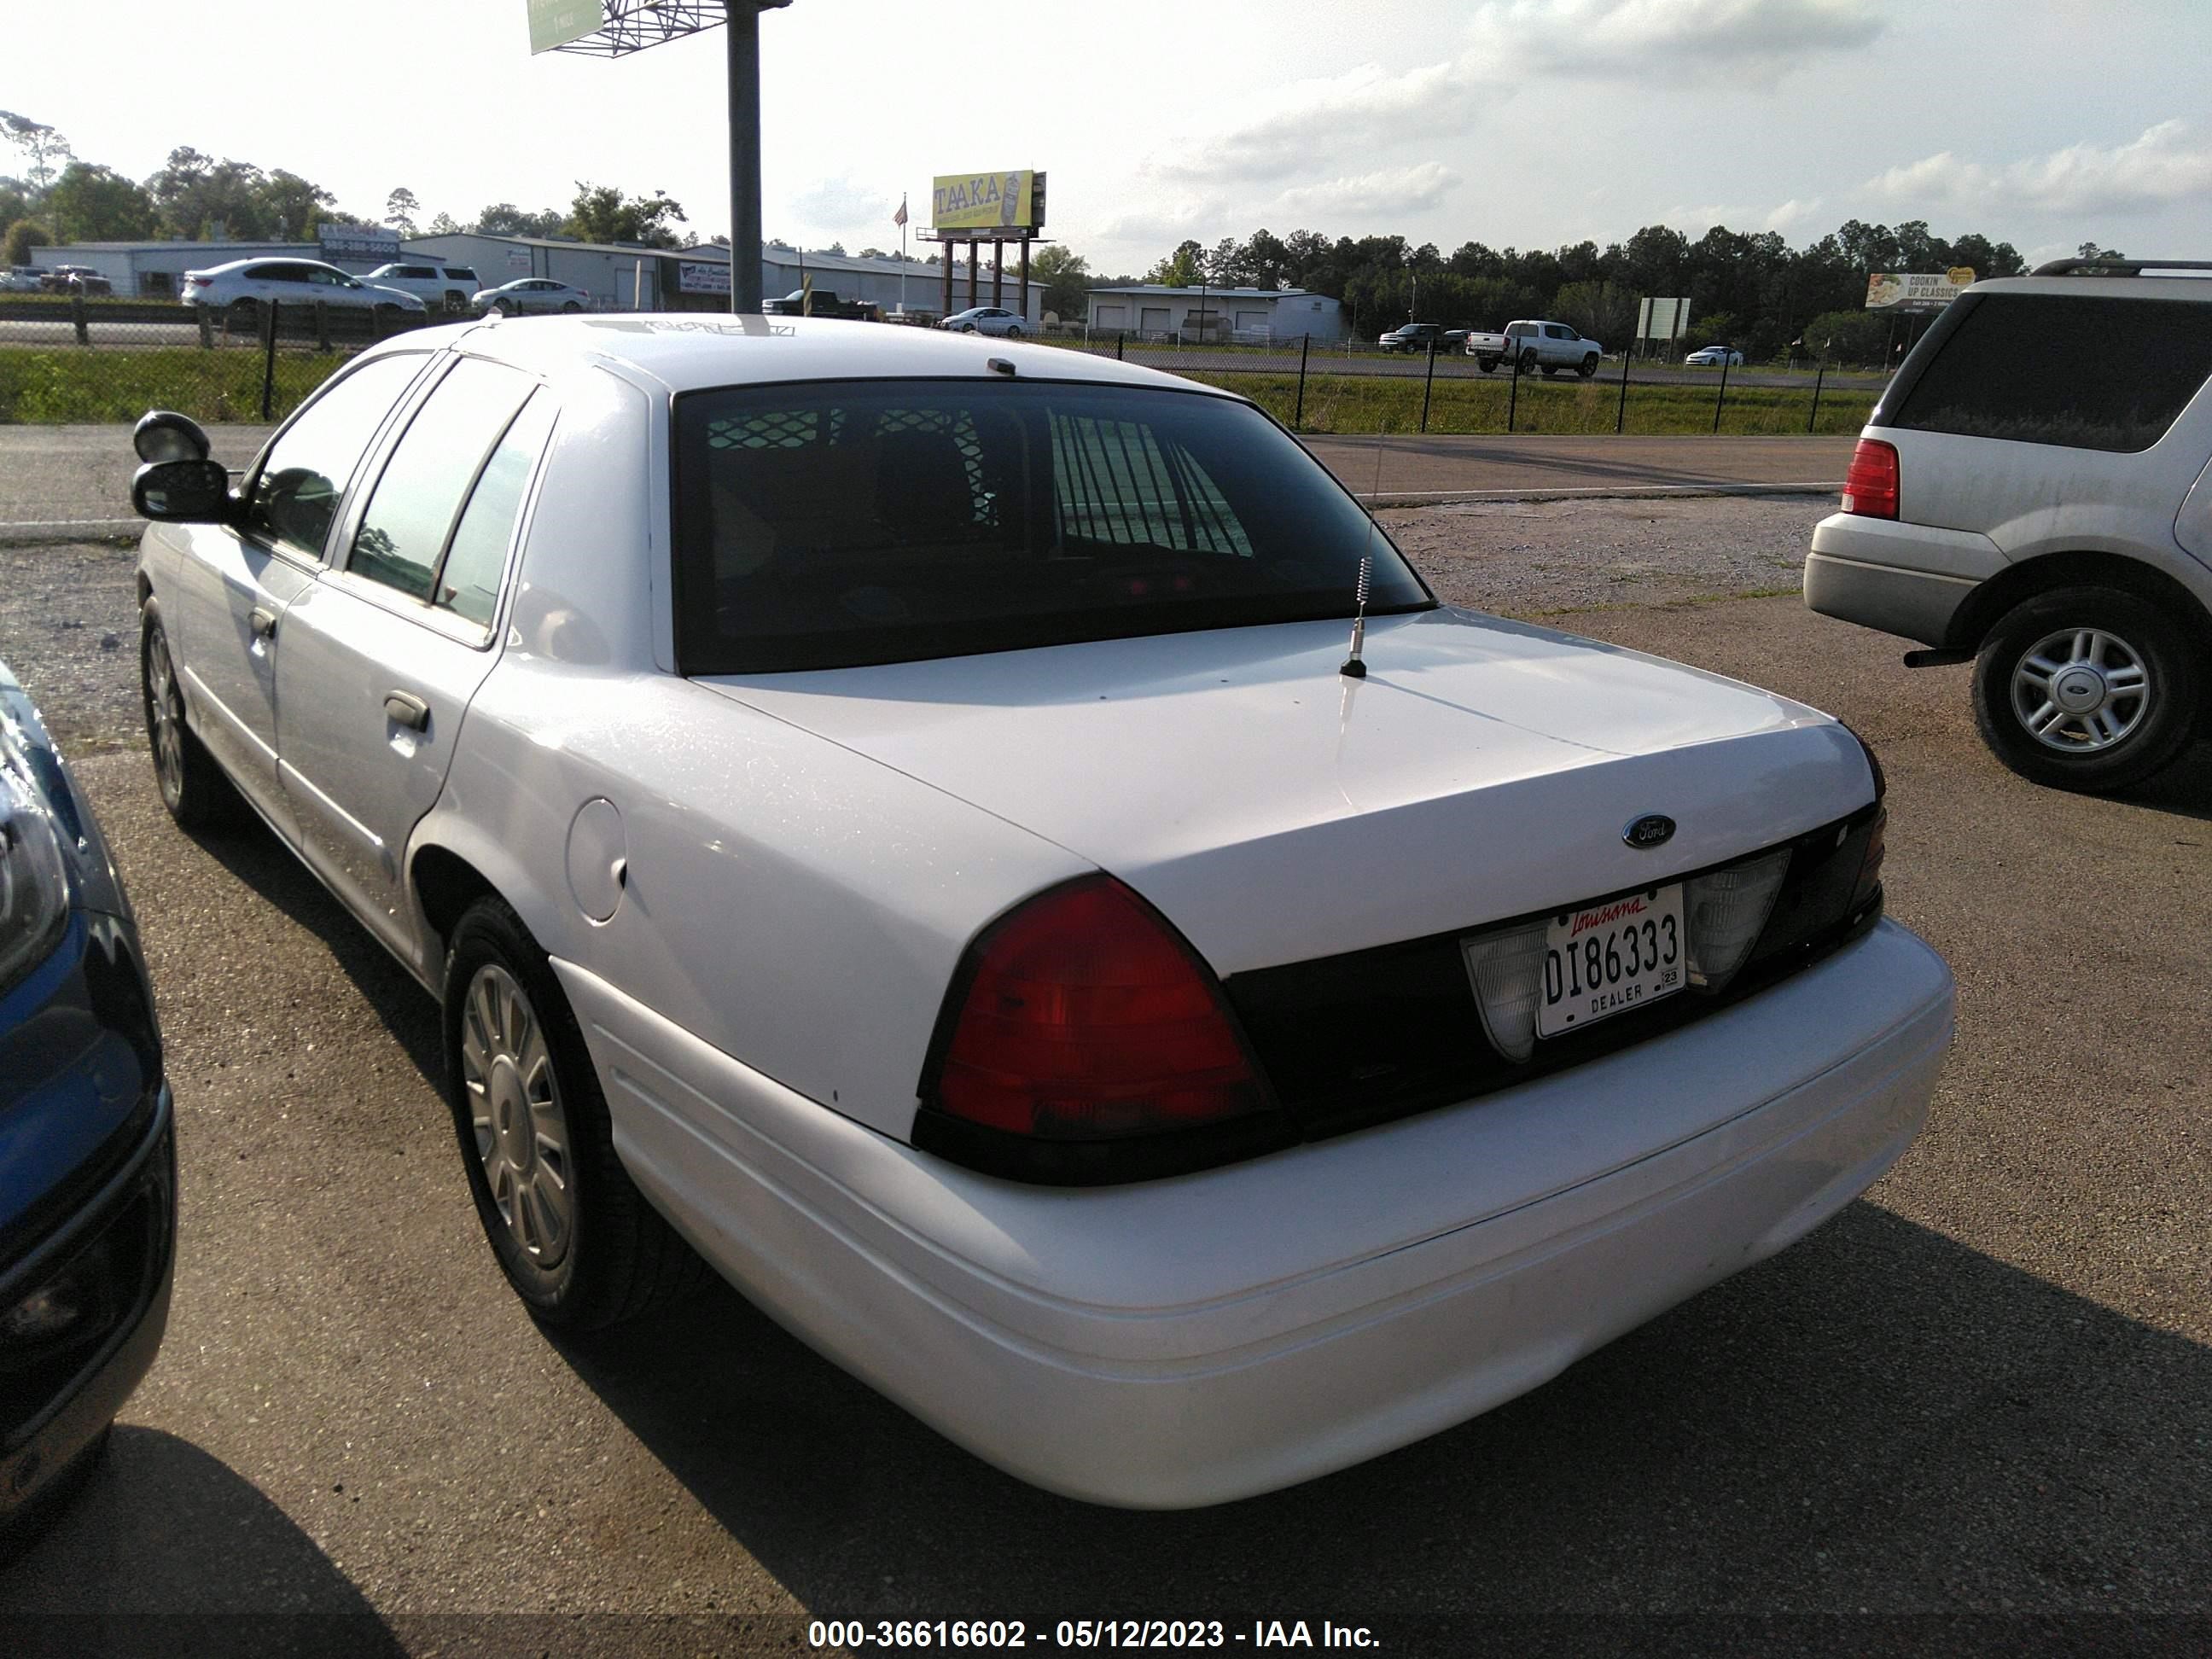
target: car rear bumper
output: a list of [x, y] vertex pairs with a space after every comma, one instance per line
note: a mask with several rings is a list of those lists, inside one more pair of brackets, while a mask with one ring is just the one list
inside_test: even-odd
[[1802, 580], [1805, 603], [1815, 611], [1935, 646], [1945, 645], [1954, 615], [1978, 584], [2005, 568], [2008, 561], [1989, 538], [1971, 532], [1840, 513], [1825, 519], [1815, 529]]
[[1511, 1399], [1657, 1313], [1799, 1238], [1867, 1188], [1918, 1133], [1952, 1029], [1952, 981], [1941, 959], [1905, 930], [1888, 923], [1796, 978], [1665, 1036], [1503, 1094], [1219, 1170], [1125, 1188], [1044, 1190], [994, 1180], [934, 1161], [749, 1072], [570, 963], [558, 963], [606, 1085], [621, 1156], [665, 1212], [732, 1281], [797, 1334], [981, 1456], [1036, 1485], [1092, 1502], [1176, 1508], [1226, 1501], [1312, 1478], [1424, 1437]]
[[66, 1326], [33, 1338], [11, 1330], [0, 1368], [0, 1528], [22, 1518], [102, 1434], [150, 1368], [164, 1336], [173, 1278], [176, 1182], [172, 1097], [166, 1081], [158, 1087], [149, 1126], [99, 1193], [0, 1279], [0, 1320], [10, 1319], [35, 1298], [76, 1307], [79, 1316]]

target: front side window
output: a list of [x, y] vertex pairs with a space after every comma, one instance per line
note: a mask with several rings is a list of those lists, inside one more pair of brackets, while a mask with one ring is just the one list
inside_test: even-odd
[[340, 497], [378, 428], [428, 362], [423, 353], [404, 353], [374, 359], [336, 381], [309, 404], [273, 441], [247, 493], [247, 530], [260, 538], [310, 558], [320, 560]]
[[2212, 302], [2002, 292], [1964, 296], [1953, 304], [1968, 307], [1908, 390], [1894, 415], [1877, 410], [1877, 422], [1905, 428], [2124, 453], [2142, 451], [2156, 443], [2212, 374]]
[[1370, 614], [1428, 608], [1427, 591], [1370, 519], [1294, 441], [1250, 406], [1205, 394], [1047, 383], [882, 381], [732, 388], [681, 395], [676, 404], [675, 578], [683, 672], [719, 673], [842, 667], [1110, 638], [1352, 616], [1361, 557], [1373, 558]]
[[532, 381], [515, 370], [479, 360], [463, 358], [432, 392], [390, 455], [362, 517], [347, 566], [349, 573], [428, 602], [432, 597], [434, 574], [465, 497], [493, 447], [532, 389]]

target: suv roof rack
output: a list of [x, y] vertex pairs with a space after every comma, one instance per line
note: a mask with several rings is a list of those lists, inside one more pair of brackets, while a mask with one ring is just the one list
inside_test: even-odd
[[2136, 260], [2109, 257], [2055, 259], [2037, 267], [2028, 274], [2038, 277], [2087, 274], [2139, 276], [2147, 271], [2212, 271], [2212, 261], [2167, 260]]

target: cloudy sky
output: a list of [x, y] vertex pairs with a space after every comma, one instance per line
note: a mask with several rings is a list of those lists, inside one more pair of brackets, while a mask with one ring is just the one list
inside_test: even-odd
[[[1111, 6], [934, 6], [906, 0], [799, 0], [763, 19], [766, 228], [791, 240], [896, 246], [890, 216], [903, 191], [925, 208], [932, 173], [1034, 166], [1050, 170], [1052, 229], [1107, 274], [1141, 269], [1188, 235], [1206, 243], [1259, 227], [1524, 246], [1620, 240], [1646, 223], [1779, 231], [1797, 246], [1848, 219], [1927, 219], [1939, 235], [1976, 230], [2045, 257], [2090, 240], [2130, 252], [2212, 258], [2212, 0], [1120, 0]], [[565, 205], [579, 179], [676, 197], [699, 236], [727, 230], [723, 39], [719, 31], [616, 62], [529, 53], [523, 0], [228, 0], [213, 13], [161, 0], [109, 0], [100, 5], [10, 7], [0, 105], [61, 127], [80, 155], [143, 178], [178, 144], [304, 173], [372, 216], [396, 185], [463, 220], [491, 201]]]

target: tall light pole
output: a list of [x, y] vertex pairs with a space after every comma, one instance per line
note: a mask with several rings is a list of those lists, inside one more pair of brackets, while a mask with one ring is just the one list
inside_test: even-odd
[[550, 50], [601, 57], [621, 57], [720, 25], [726, 27], [732, 228], [730, 298], [732, 313], [759, 314], [762, 306], [760, 125], [758, 17], [762, 11], [785, 8], [792, 0], [528, 0], [533, 52]]

